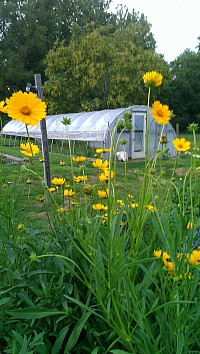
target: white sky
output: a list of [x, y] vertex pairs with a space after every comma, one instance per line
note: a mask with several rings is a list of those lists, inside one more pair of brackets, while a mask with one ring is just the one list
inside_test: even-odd
[[169, 62], [173, 60], [178, 56], [184, 52], [184, 50], [188, 48], [196, 52], [196, 48], [199, 43], [197, 39], [200, 35], [200, 0], [112, 0], [112, 4], [109, 9], [114, 12], [117, 5], [118, 4], [126, 5], [131, 13], [133, 9], [137, 12], [142, 13], [147, 17], [148, 22], [152, 25], [151, 30], [156, 41], [157, 53], [164, 55], [165, 60]]

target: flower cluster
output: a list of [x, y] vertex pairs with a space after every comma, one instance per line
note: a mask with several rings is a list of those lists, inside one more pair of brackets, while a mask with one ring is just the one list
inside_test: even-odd
[[[158, 250], [154, 250], [154, 256], [157, 258], [161, 258], [163, 263], [164, 269], [166, 269], [169, 273], [170, 274], [176, 274], [176, 268], [175, 264], [171, 259], [171, 257], [169, 253], [160, 249]], [[178, 253], [177, 256], [177, 260], [180, 261], [182, 260], [182, 257], [184, 257], [184, 264], [197, 265], [199, 265], [200, 263], [200, 249], [196, 250], [194, 250], [190, 253], [185, 254], [181, 253]]]

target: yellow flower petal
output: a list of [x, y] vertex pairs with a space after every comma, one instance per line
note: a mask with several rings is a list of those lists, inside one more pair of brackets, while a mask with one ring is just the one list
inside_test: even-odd
[[171, 111], [170, 111], [168, 106], [166, 105], [162, 105], [159, 101], [155, 101], [152, 108], [152, 115], [155, 121], [160, 124], [164, 125], [168, 124], [169, 121], [171, 116]]
[[15, 120], [20, 121], [21, 121], [27, 125], [29, 125], [33, 126], [37, 125], [40, 120], [46, 117], [46, 106], [45, 102], [43, 102], [33, 93], [32, 92], [28, 93], [20, 91], [15, 93], [8, 99], [6, 99], [7, 108], [7, 112], [8, 116]]

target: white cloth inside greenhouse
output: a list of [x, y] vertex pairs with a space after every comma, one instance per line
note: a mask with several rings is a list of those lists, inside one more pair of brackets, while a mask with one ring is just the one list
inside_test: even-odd
[[[47, 138], [52, 139], [68, 140], [70, 137], [70, 140], [91, 141], [104, 141], [109, 130], [109, 127], [114, 123], [118, 116], [122, 113], [128, 109], [122, 108], [118, 109], [110, 109], [99, 111], [87, 112], [73, 113], [69, 114], [49, 115], [46, 116]], [[27, 133], [26, 129], [25, 124], [14, 120], [12, 120], [5, 125], [2, 131], [3, 134], [12, 136], [27, 137]], [[40, 123], [36, 126], [28, 126], [29, 134], [31, 138], [41, 138], [41, 134]], [[67, 127], [62, 122], [64, 118], [70, 118], [71, 122]]]

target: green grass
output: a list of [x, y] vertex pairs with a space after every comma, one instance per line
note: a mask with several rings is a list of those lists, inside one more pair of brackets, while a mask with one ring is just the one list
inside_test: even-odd
[[[37, 164], [28, 166], [27, 163], [16, 164], [10, 163], [8, 159], [3, 159], [1, 167], [2, 170], [1, 175], [2, 184], [5, 191], [10, 189], [16, 183], [21, 190], [19, 211], [23, 211], [23, 216], [30, 222], [34, 219], [40, 223], [40, 217], [42, 214], [44, 219], [44, 212], [48, 211], [48, 203], [37, 200], [39, 195], [44, 195], [44, 190], [37, 176], [31, 172], [32, 168], [37, 174], [43, 178], [44, 172], [43, 164], [36, 159]], [[116, 163], [116, 168], [115, 189], [116, 199], [126, 199], [126, 194], [130, 193], [133, 197], [137, 204], [140, 197], [140, 186], [143, 179], [144, 161], [135, 161], [129, 160], [126, 165], [122, 162]], [[51, 179], [55, 177], [63, 177], [72, 184], [70, 188], [73, 188], [73, 179], [69, 154], [63, 153], [49, 152]], [[165, 160], [159, 159], [156, 168], [152, 173], [155, 183], [153, 194], [157, 196], [158, 200], [163, 198], [163, 186], [171, 179], [174, 167], [175, 159], [169, 159]], [[82, 175], [84, 165], [84, 173], [89, 177], [85, 184], [93, 188], [93, 202], [99, 202], [97, 191], [102, 185], [98, 180], [99, 171], [92, 166], [92, 159], [88, 158], [86, 162], [81, 166], [73, 162], [74, 176]], [[181, 154], [178, 159], [176, 172], [174, 176], [177, 181], [184, 176], [191, 163], [191, 155]], [[22, 158], [26, 157], [20, 151], [19, 147], [14, 147], [2, 146], [2, 153]], [[83, 184], [76, 185], [76, 197], [80, 200], [84, 198], [83, 188]], [[58, 193], [54, 195], [58, 206], [62, 204], [62, 198]], [[90, 149], [89, 155], [94, 158], [94, 149]], [[192, 135], [188, 134], [184, 136], [192, 142]], [[200, 147], [200, 135], [197, 135], [197, 143]], [[64, 160], [66, 166], [60, 166], [60, 160]], [[81, 155], [78, 148], [75, 156]], [[30, 171], [24, 170], [24, 167], [30, 169]], [[31, 180], [30, 185], [26, 182]], [[159, 177], [159, 184], [156, 182]], [[126, 168], [126, 178], [125, 175], [125, 166]]]

